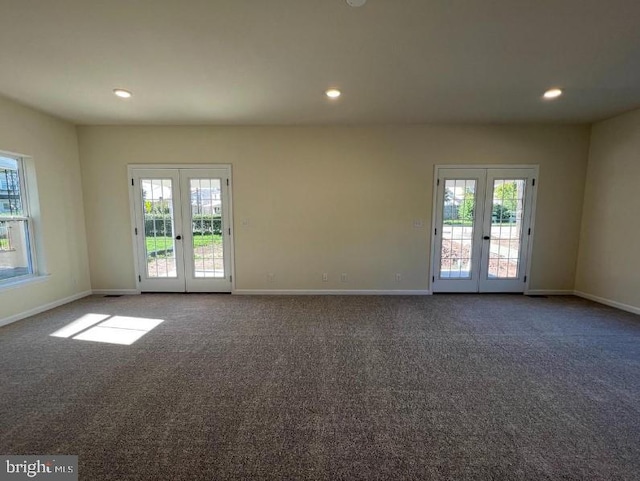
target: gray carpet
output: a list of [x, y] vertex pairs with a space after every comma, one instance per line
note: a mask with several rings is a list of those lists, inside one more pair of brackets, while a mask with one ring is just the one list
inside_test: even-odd
[[[254, 297], [220, 295], [147, 295], [115, 298], [90, 297], [0, 329], [1, 355], [0, 454], [79, 454], [81, 480], [399, 480], [408, 479], [461, 480], [640, 480], [640, 317], [573, 297], [531, 298], [507, 295], [442, 295], [427, 297]], [[50, 334], [87, 313], [163, 319], [162, 323], [129, 346], [54, 337]]]

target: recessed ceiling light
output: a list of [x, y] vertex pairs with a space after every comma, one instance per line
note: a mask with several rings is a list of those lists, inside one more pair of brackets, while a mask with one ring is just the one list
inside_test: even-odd
[[347, 4], [352, 7], [359, 7], [363, 6], [366, 2], [366, 0], [346, 0]]
[[553, 88], [546, 91], [542, 96], [546, 99], [553, 99], [558, 97], [562, 95], [563, 93], [562, 89], [557, 88]]
[[128, 99], [128, 98], [132, 97], [132, 93], [130, 91], [123, 89], [114, 89], [113, 92], [117, 97]]
[[340, 97], [341, 93], [341, 91], [336, 89], [327, 89], [325, 93], [327, 97], [334, 99]]

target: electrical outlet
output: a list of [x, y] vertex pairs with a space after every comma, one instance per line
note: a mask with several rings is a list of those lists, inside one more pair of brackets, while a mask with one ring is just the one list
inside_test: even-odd
[[267, 274], [267, 281], [270, 282], [274, 282], [275, 276], [275, 274], [270, 272], [268, 273]]
[[424, 224], [423, 220], [421, 219], [414, 219], [413, 222], [413, 226], [415, 229], [419, 229], [423, 228]]
[[396, 273], [395, 276], [396, 282], [400, 282], [402, 280], [402, 276], [401, 273]]
[[341, 282], [347, 282], [348, 278], [347, 273], [342, 273], [341, 276]]
[[327, 282], [328, 280], [328, 273], [323, 273], [322, 276], [322, 280], [323, 282]]

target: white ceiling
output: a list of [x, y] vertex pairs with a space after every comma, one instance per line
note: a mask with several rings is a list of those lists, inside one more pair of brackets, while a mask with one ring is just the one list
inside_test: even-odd
[[[640, 0], [369, 0], [362, 8], [352, 8], [340, 0], [0, 0], [0, 94], [80, 124], [154, 123], [195, 124], [355, 124], [450, 122], [590, 122], [640, 107]], [[541, 101], [543, 90], [553, 86], [563, 87], [567, 93], [555, 102]], [[331, 103], [322, 94], [328, 86], [343, 89], [343, 97]], [[125, 102], [111, 94], [114, 87], [131, 89], [135, 97]]]

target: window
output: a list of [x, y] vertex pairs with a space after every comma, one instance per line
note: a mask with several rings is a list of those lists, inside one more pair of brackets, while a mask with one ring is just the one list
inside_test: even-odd
[[29, 276], [34, 274], [31, 230], [32, 224], [29, 214], [26, 192], [26, 185], [22, 159], [4, 154], [0, 154], [0, 285], [9, 280]]

